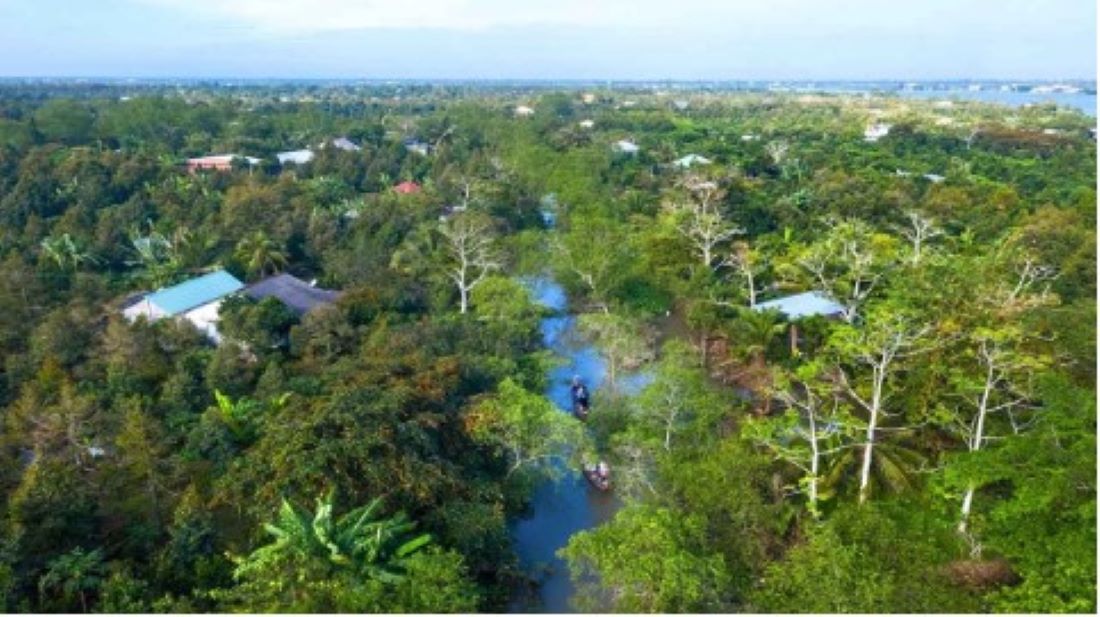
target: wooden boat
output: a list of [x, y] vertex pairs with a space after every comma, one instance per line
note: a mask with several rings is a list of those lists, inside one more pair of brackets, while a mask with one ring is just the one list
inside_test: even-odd
[[604, 478], [600, 477], [595, 468], [584, 467], [583, 472], [586, 478], [593, 487], [603, 492], [609, 491], [611, 487], [610, 477]]
[[587, 419], [590, 406], [587, 391], [584, 386], [575, 381], [571, 391], [573, 414], [579, 419], [583, 421]]

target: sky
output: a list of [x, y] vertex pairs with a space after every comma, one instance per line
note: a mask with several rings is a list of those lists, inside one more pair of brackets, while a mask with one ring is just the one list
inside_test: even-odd
[[1094, 79], [1096, 71], [1096, 0], [92, 0], [0, 0], [0, 76], [487, 79], [728, 79], [733, 80], [808, 79]]

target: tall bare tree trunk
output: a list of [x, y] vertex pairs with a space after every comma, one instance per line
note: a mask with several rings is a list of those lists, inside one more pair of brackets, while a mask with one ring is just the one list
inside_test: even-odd
[[864, 504], [869, 496], [870, 488], [870, 481], [873, 453], [876, 436], [877, 425], [881, 408], [881, 399], [886, 367], [885, 364], [873, 368], [873, 387], [871, 403], [869, 407], [869, 416], [860, 475], [859, 504]]
[[[987, 370], [985, 382], [978, 407], [974, 432], [968, 445], [970, 452], [976, 452], [980, 450], [984, 436], [984, 426], [989, 406], [989, 400], [995, 380], [994, 371], [994, 364], [992, 360], [987, 364]], [[962, 502], [960, 521], [957, 528], [960, 534], [966, 533], [974, 495], [976, 488], [973, 481], [968, 487]]]

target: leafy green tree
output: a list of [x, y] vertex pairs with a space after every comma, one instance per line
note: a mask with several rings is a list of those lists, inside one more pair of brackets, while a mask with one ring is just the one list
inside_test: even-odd
[[723, 217], [719, 207], [726, 194], [718, 187], [717, 183], [690, 175], [681, 182], [687, 188], [688, 198], [671, 201], [666, 207], [678, 232], [683, 236], [700, 262], [700, 266], [705, 270], [715, 269], [729, 265], [728, 260], [719, 260], [719, 255], [727, 248], [732, 238], [744, 233], [744, 229], [734, 225]]
[[81, 548], [77, 548], [56, 558], [49, 563], [46, 571], [38, 580], [39, 591], [44, 595], [59, 592], [59, 605], [63, 607], [72, 607], [77, 600], [81, 612], [89, 612], [89, 595], [97, 591], [103, 584], [104, 575], [103, 554], [98, 550], [87, 552]]
[[270, 297], [256, 301], [246, 296], [238, 295], [224, 299], [219, 309], [219, 334], [247, 344], [257, 353], [264, 353], [280, 347], [285, 347], [288, 341], [291, 327], [297, 323], [298, 317], [278, 299]]
[[578, 281], [590, 300], [604, 312], [609, 312], [614, 292], [631, 269], [633, 253], [626, 229], [618, 222], [605, 217], [575, 213], [570, 216], [568, 230], [559, 233], [554, 237], [552, 259], [563, 281], [571, 279]]
[[[903, 417], [902, 412], [889, 410], [890, 388], [904, 363], [927, 351], [935, 344], [934, 331], [930, 325], [914, 324], [898, 305], [880, 305], [867, 319], [865, 326], [859, 329], [847, 325], [837, 328], [830, 339], [829, 346], [838, 361], [833, 375], [837, 386], [860, 413], [860, 429], [865, 433], [860, 447], [858, 481], [859, 503], [869, 500], [874, 468], [880, 472], [879, 476], [895, 489], [908, 484], [905, 463], [910, 462], [909, 451], [898, 445], [884, 449], [878, 447], [883, 439], [882, 425], [892, 417]], [[834, 469], [839, 471], [854, 460], [849, 456], [841, 456], [834, 461]], [[860, 382], [849, 376], [853, 369], [859, 371]]]
[[326, 365], [348, 351], [357, 331], [344, 311], [337, 306], [323, 306], [306, 313], [299, 325], [292, 327], [290, 332], [291, 352], [298, 357], [303, 357], [312, 364]]
[[744, 287], [744, 297], [749, 308], [755, 307], [760, 292], [764, 287], [765, 276], [768, 271], [768, 255], [758, 247], [743, 241], [733, 243], [728, 261], [736, 277], [742, 280]]
[[1035, 611], [1093, 613], [1096, 607], [1096, 431], [1096, 407], [1094, 394], [1069, 384], [1065, 378], [1047, 375], [1039, 381], [1038, 394], [1041, 407], [1032, 430], [1008, 435], [993, 447], [967, 454], [957, 469], [947, 468], [956, 485], [975, 482], [983, 501], [976, 501], [969, 525], [984, 547], [983, 554], [1005, 555], [1020, 578], [1019, 584], [995, 589], [988, 597], [994, 610], [1010, 612]]
[[239, 396], [249, 391], [255, 378], [256, 364], [255, 358], [236, 341], [224, 341], [217, 348], [205, 369], [205, 379], [208, 390], [220, 390], [232, 396]]
[[[1034, 395], [1030, 392], [1034, 374], [1042, 369], [1047, 362], [1042, 356], [1025, 351], [1021, 333], [1013, 328], [992, 329], [982, 328], [975, 331], [972, 336], [973, 351], [965, 356], [976, 361], [977, 370], [955, 373], [953, 381], [969, 409], [955, 418], [951, 428], [964, 439], [968, 452], [978, 452], [994, 437], [1009, 433], [1018, 434], [1034, 422], [1034, 415], [1029, 409]], [[960, 533], [966, 534], [976, 488], [972, 484], [966, 488], [962, 501], [959, 526]], [[995, 424], [1005, 427], [998, 431]]]
[[820, 240], [807, 247], [794, 250], [795, 262], [809, 275], [812, 285], [844, 306], [843, 316], [847, 322], [853, 322], [859, 317], [861, 308], [897, 259], [898, 249], [896, 239], [889, 235], [878, 232], [865, 222], [857, 219], [848, 219], [830, 224]]
[[97, 608], [99, 611], [111, 613], [138, 613], [151, 612], [152, 604], [149, 600], [149, 587], [148, 583], [125, 572], [115, 572], [110, 574], [103, 583]]
[[157, 418], [144, 408], [139, 399], [129, 399], [122, 404], [122, 425], [115, 439], [115, 446], [111, 462], [115, 472], [112, 483], [119, 496], [111, 506], [112, 511], [126, 517], [130, 522], [126, 533], [127, 549], [143, 553], [155, 546], [163, 530], [165, 512], [171, 500], [171, 458], [165, 450], [163, 430]]
[[727, 329], [730, 333], [734, 341], [738, 343], [741, 351], [754, 367], [763, 368], [765, 364], [768, 351], [775, 340], [795, 325], [786, 323], [776, 311], [760, 311], [749, 309], [739, 309], [734, 319], [728, 324]]
[[695, 364], [696, 356], [686, 344], [674, 341], [666, 344], [662, 351], [662, 358], [652, 369], [654, 379], [633, 398], [634, 420], [640, 432], [660, 450], [670, 452], [685, 439], [690, 442], [694, 436], [689, 433], [694, 429], [700, 429], [704, 432], [715, 423], [725, 410], [720, 397], [707, 386], [704, 374]]
[[622, 371], [638, 367], [653, 358], [653, 351], [648, 334], [639, 320], [624, 315], [604, 313], [583, 314], [578, 320], [579, 328], [593, 338], [607, 362], [607, 383], [614, 392], [618, 387]]
[[953, 585], [943, 567], [953, 556], [953, 535], [949, 520], [941, 520], [918, 505], [901, 503], [885, 507], [877, 504], [860, 508], [849, 506], [824, 523], [814, 523], [807, 530], [805, 540], [791, 549], [781, 560], [769, 566], [759, 587], [750, 594], [749, 607], [755, 611], [799, 613], [933, 612], [972, 611], [980, 608], [973, 595]]
[[538, 332], [539, 317], [543, 311], [534, 303], [528, 290], [515, 280], [498, 276], [488, 278], [470, 293], [475, 315], [478, 319], [480, 329], [487, 340], [493, 344], [500, 357], [508, 357], [513, 349], [522, 348], [533, 348], [539, 344]]
[[89, 108], [76, 100], [60, 98], [48, 101], [34, 113], [34, 125], [47, 140], [60, 142], [70, 145], [86, 143], [91, 136], [95, 120], [95, 116]]
[[531, 393], [510, 379], [506, 379], [499, 384], [497, 394], [479, 402], [466, 414], [466, 427], [474, 440], [498, 450], [507, 460], [507, 476], [528, 469], [539, 473], [554, 475], [560, 471], [555, 462], [567, 461], [578, 463], [581, 456], [592, 449], [582, 426], [544, 397]]
[[154, 579], [159, 589], [168, 593], [182, 596], [228, 585], [232, 582], [233, 565], [218, 548], [218, 528], [207, 499], [193, 483], [186, 488], [178, 498], [166, 541], [157, 553], [153, 562]]
[[821, 514], [819, 503], [832, 495], [823, 482], [831, 457], [855, 445], [851, 428], [855, 423], [847, 414], [822, 372], [827, 369], [819, 361], [801, 365], [792, 372], [777, 368], [770, 393], [782, 406], [781, 413], [749, 420], [742, 431], [743, 436], [767, 449], [776, 459], [797, 468], [801, 474], [791, 492], [797, 494], [805, 494], [807, 508], [815, 518]]
[[560, 553], [568, 561], [573, 579], [580, 588], [579, 608], [592, 611], [605, 610], [620, 612], [710, 612], [724, 610], [724, 591], [728, 578], [722, 557], [708, 550], [702, 520], [665, 508], [630, 506], [618, 513], [612, 521], [595, 529], [575, 534]]
[[384, 601], [379, 603], [379, 610], [407, 613], [473, 613], [479, 610], [480, 595], [475, 584], [467, 576], [464, 558], [456, 552], [443, 550], [436, 546], [430, 546], [411, 555], [404, 563], [405, 574], [388, 592]]
[[7, 496], [9, 517], [8, 523], [10, 536], [18, 539], [19, 556], [21, 572], [37, 573], [53, 558], [79, 547], [95, 536], [100, 524], [98, 508], [87, 479], [71, 461], [60, 461], [41, 457], [24, 470], [17, 487]]

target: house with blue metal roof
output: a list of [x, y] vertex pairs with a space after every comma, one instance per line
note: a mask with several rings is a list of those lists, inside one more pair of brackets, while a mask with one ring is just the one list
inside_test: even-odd
[[820, 291], [809, 291], [756, 304], [753, 309], [757, 311], [777, 310], [791, 320], [814, 316], [822, 316], [831, 317], [843, 314], [845, 307], [836, 302]]
[[799, 319], [816, 316], [832, 318], [844, 315], [845, 307], [820, 291], [809, 291], [758, 303], [751, 308], [756, 311], [764, 311], [775, 310], [781, 313], [791, 322], [788, 326], [789, 343], [792, 356], [796, 356], [800, 353], [798, 347], [799, 339], [798, 327], [795, 322]]
[[244, 288], [244, 284], [224, 270], [219, 270], [189, 280], [174, 286], [162, 289], [146, 295], [124, 309], [123, 314], [130, 322], [142, 317], [150, 321], [171, 317], [180, 317], [188, 320], [216, 343], [220, 340], [216, 327], [218, 312], [221, 302], [225, 297]]

